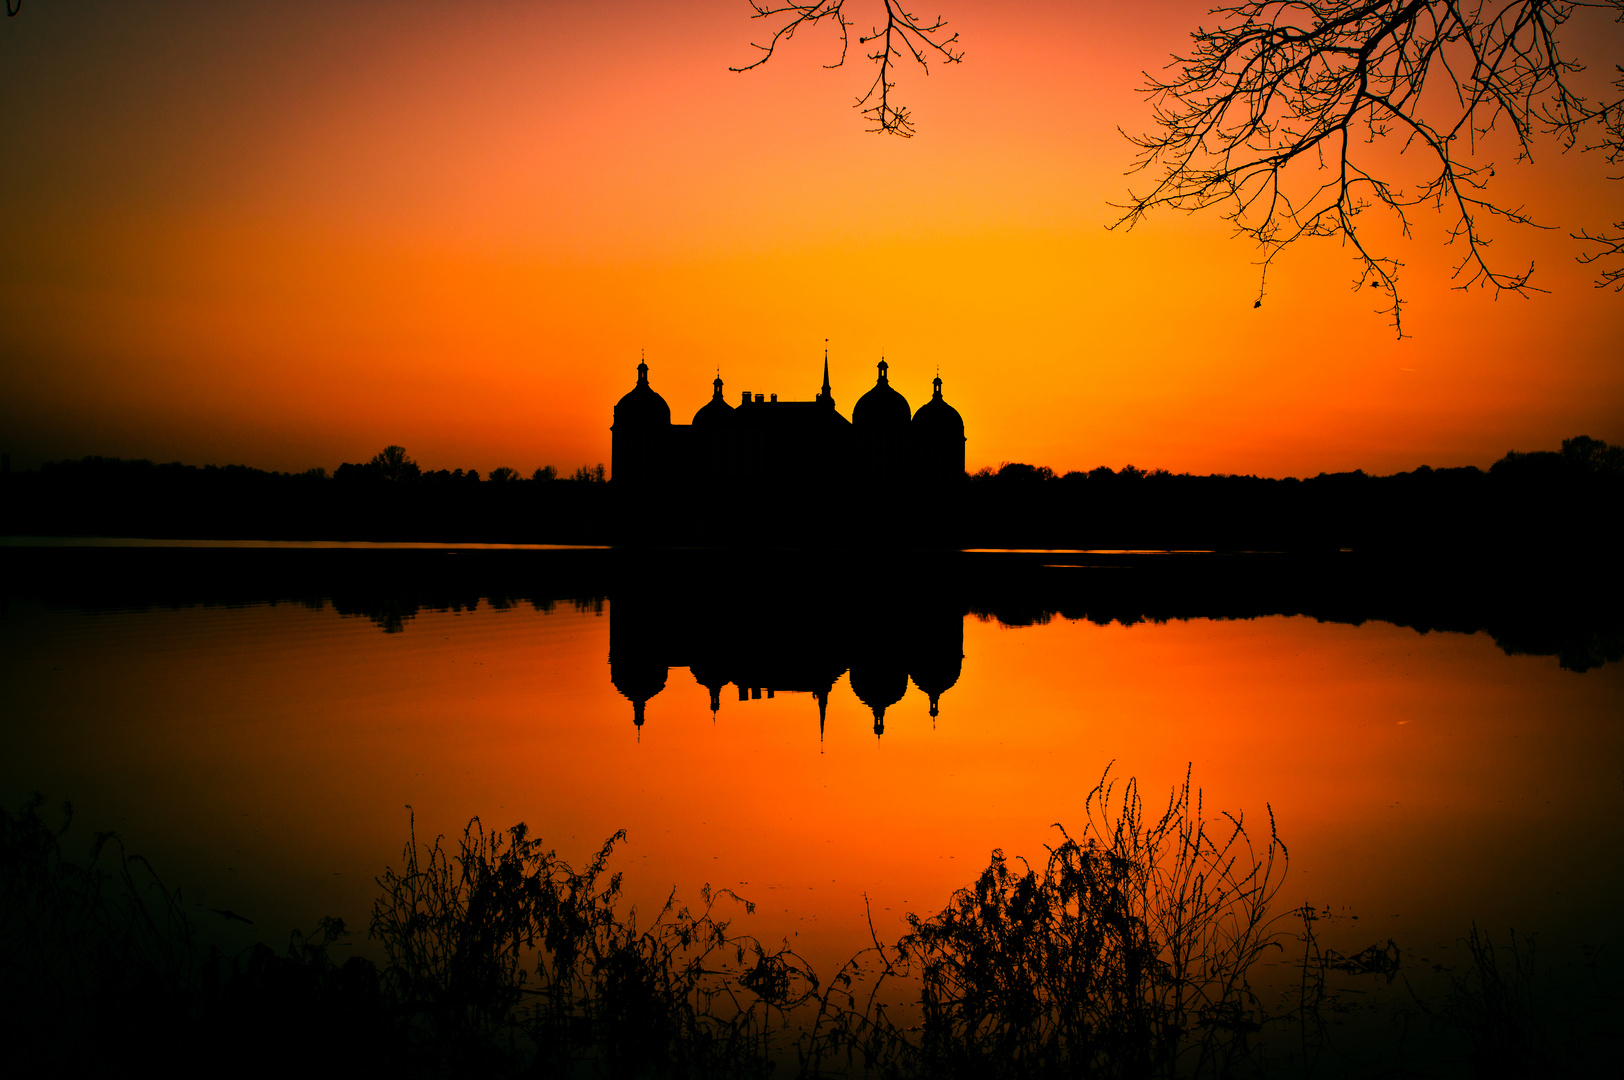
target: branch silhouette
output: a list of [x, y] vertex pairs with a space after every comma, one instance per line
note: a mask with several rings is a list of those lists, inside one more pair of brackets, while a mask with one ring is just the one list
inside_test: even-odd
[[[924, 20], [906, 9], [900, 0], [883, 0], [884, 24], [856, 37], [859, 46], [874, 46], [865, 57], [878, 66], [874, 80], [854, 104], [873, 125], [869, 130], [909, 138], [915, 133], [909, 109], [894, 100], [896, 66], [911, 59], [928, 75], [930, 61], [959, 64], [964, 56], [957, 33], [947, 34], [945, 19]], [[849, 52], [852, 26], [845, 9], [845, 0], [750, 0], [754, 18], [774, 21], [773, 33], [766, 43], [751, 43], [761, 53], [752, 63], [729, 69], [735, 72], [747, 72], [770, 61], [780, 45], [792, 39], [798, 31], [828, 22], [836, 27], [840, 38], [840, 56], [825, 69], [843, 67]]]
[[[1411, 234], [1411, 211], [1428, 206], [1448, 218], [1447, 242], [1465, 246], [1453, 275], [1460, 289], [1478, 286], [1525, 295], [1535, 290], [1532, 265], [1510, 268], [1491, 258], [1485, 224], [1496, 219], [1543, 228], [1524, 207], [1498, 202], [1487, 193], [1495, 163], [1478, 159], [1479, 143], [1499, 126], [1511, 127], [1518, 160], [1531, 160], [1538, 136], [1553, 136], [1562, 149], [1601, 150], [1614, 165], [1624, 158], [1624, 95], [1598, 101], [1578, 92], [1572, 81], [1585, 68], [1565, 52], [1558, 34], [1581, 8], [1611, 12], [1624, 22], [1624, 0], [1558, 3], [1547, 0], [1253, 0], [1214, 9], [1220, 24], [1193, 32], [1193, 49], [1170, 63], [1171, 77], [1147, 77], [1157, 131], [1128, 138], [1140, 149], [1133, 170], [1154, 177], [1148, 190], [1130, 195], [1113, 227], [1132, 227], [1156, 209], [1213, 210], [1263, 247], [1258, 304], [1271, 266], [1283, 249], [1308, 237], [1337, 237], [1353, 248], [1358, 266], [1353, 288], [1376, 288], [1398, 336], [1403, 337], [1399, 261], [1367, 244], [1360, 215], [1384, 207], [1405, 237]], [[1597, 264], [1598, 286], [1624, 286], [1623, 221], [1599, 236], [1583, 231], [1574, 238], [1600, 245], [1579, 258]], [[1428, 162], [1424, 178], [1409, 189], [1397, 184], [1373, 156], [1390, 136]], [[1624, 68], [1612, 87], [1624, 92]], [[1585, 142], [1599, 128], [1599, 142]]]

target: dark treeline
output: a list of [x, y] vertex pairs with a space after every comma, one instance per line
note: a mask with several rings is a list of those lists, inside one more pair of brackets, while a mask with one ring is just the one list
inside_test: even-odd
[[969, 479], [963, 518], [966, 546], [1242, 550], [1380, 549], [1389, 551], [1464, 548], [1563, 550], [1578, 553], [1615, 553], [1624, 495], [1624, 448], [1582, 436], [1564, 441], [1561, 452], [1509, 453], [1486, 471], [1473, 466], [1441, 469], [1426, 467], [1381, 478], [1358, 471], [1303, 479], [1179, 474], [1128, 467], [1056, 474], [1048, 468], [1014, 463], [978, 472]]
[[202, 467], [91, 457], [6, 476], [0, 490], [0, 532], [16, 535], [86, 535], [176, 538], [374, 540], [537, 543], [698, 542], [759, 546], [858, 546], [882, 539], [930, 547], [1012, 547], [1108, 549], [1482, 551], [1610, 558], [1618, 550], [1624, 493], [1624, 448], [1582, 436], [1564, 441], [1561, 451], [1511, 452], [1488, 468], [1422, 468], [1385, 477], [1356, 472], [1281, 479], [1102, 468], [1056, 474], [1050, 468], [1014, 462], [968, 476], [956, 497], [886, 511], [907, 523], [896, 531], [875, 526], [876, 516], [839, 507], [756, 506], [747, 490], [737, 493], [749, 510], [716, 512], [673, 506], [649, 519], [620, 504], [602, 466], [579, 468], [568, 478], [547, 466], [525, 478], [515, 470], [423, 470], [396, 446], [364, 463], [344, 463], [333, 472], [277, 473], [240, 466]]
[[116, 536], [169, 538], [370, 540], [523, 543], [603, 543], [608, 539], [608, 493], [604, 466], [582, 466], [565, 478], [552, 465], [536, 469], [527, 479], [513, 468], [500, 467], [483, 479], [477, 470], [423, 470], [399, 446], [390, 446], [366, 463], [343, 463], [330, 475], [320, 468], [299, 473], [267, 471], [239, 465], [203, 466], [97, 457], [48, 463], [36, 471], [7, 475], [0, 489], [0, 532], [18, 535]]

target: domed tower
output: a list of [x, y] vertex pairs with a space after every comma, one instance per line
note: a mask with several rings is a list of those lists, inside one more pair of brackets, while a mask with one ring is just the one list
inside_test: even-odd
[[734, 425], [736, 417], [734, 408], [724, 398], [722, 377], [718, 374], [713, 383], [713, 398], [696, 412], [692, 420], [694, 465], [701, 479], [710, 484], [721, 484], [731, 476], [735, 436]]
[[888, 363], [883, 358], [879, 361], [877, 384], [857, 401], [852, 414], [852, 424], [856, 446], [856, 471], [861, 484], [872, 489], [899, 489], [905, 485], [910, 471], [909, 440], [911, 410], [906, 399], [888, 384]]
[[942, 398], [942, 380], [939, 375], [933, 380], [934, 396], [914, 414], [910, 427], [915, 483], [924, 490], [938, 491], [950, 488], [962, 482], [965, 476], [965, 435], [962, 416]]
[[647, 363], [639, 361], [637, 385], [615, 405], [612, 429], [612, 480], [621, 488], [655, 486], [665, 478], [671, 427], [669, 405], [649, 384]]

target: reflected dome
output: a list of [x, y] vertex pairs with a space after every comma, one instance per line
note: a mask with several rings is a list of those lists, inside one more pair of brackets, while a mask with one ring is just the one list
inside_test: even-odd
[[885, 710], [901, 701], [906, 692], [909, 680], [906, 672], [900, 668], [887, 665], [854, 664], [850, 670], [849, 683], [853, 692], [873, 713], [875, 721], [874, 730], [876, 735], [883, 734]]

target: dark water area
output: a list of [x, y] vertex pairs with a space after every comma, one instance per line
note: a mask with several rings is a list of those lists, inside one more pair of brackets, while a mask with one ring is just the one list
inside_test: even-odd
[[[1313, 907], [1318, 946], [1368, 962], [1327, 968], [1345, 983], [1324, 1075], [1380, 1059], [1402, 1014], [1417, 1032], [1461, 1001], [1457, 982], [1474, 970], [1473, 925], [1504, 947], [1532, 936], [1542, 1012], [1557, 1044], [1618, 1034], [1616, 901], [1624, 882], [1624, 611], [1618, 579], [1584, 566], [1376, 561], [1356, 557], [1085, 552], [766, 554], [625, 550], [12, 548], [0, 552], [0, 797], [14, 810], [31, 790], [76, 807], [64, 850], [85, 851], [92, 831], [114, 828], [158, 869], [211, 940], [238, 951], [337, 915], [357, 930], [349, 950], [378, 960], [382, 946], [365, 935], [384, 867], [400, 867], [412, 810], [419, 839], [457, 835], [474, 815], [496, 830], [518, 822], [578, 867], [616, 830], [627, 899], [647, 916], [670, 894], [729, 887], [756, 907], [734, 924], [766, 942], [788, 941], [817, 971], [832, 972], [874, 935], [891, 942], [977, 878], [995, 848], [1037, 864], [1088, 816], [1088, 794], [1103, 773], [1134, 778], [1153, 808], [1191, 774], [1207, 818], [1233, 810], [1260, 836], [1272, 816], [1290, 856], [1272, 911]], [[1271, 950], [1251, 976], [1270, 1003], [1302, 983], [1301, 954]], [[1450, 1076], [1459, 1048], [1433, 1052], [1425, 1073]]]

